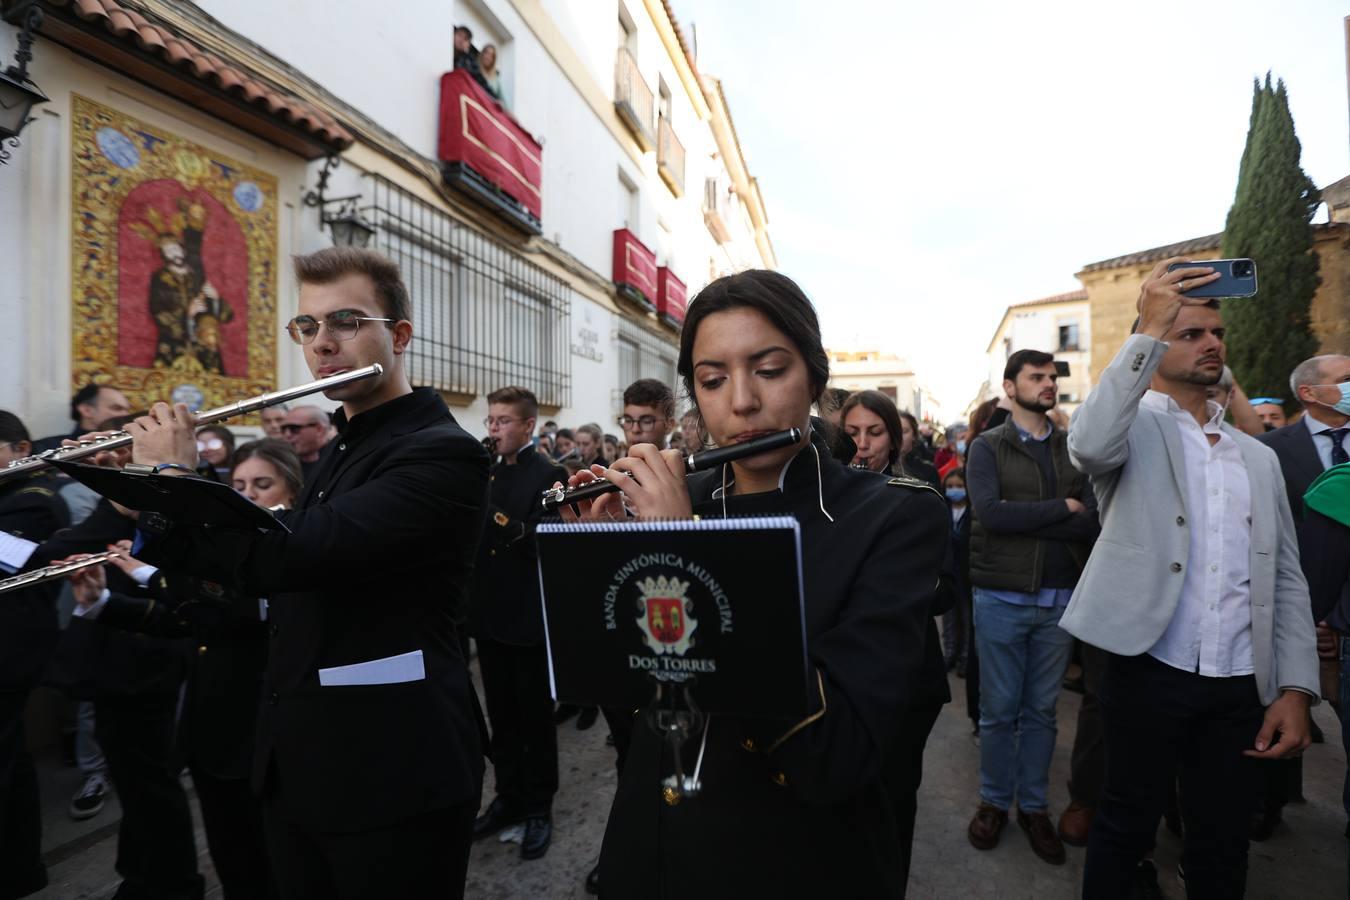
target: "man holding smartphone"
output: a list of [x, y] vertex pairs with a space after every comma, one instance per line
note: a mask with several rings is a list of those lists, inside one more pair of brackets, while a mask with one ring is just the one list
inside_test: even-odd
[[1311, 703], [1316, 702], [1319, 680], [1312, 615], [1279, 462], [1270, 448], [1223, 422], [1223, 408], [1207, 399], [1206, 390], [1221, 378], [1226, 350], [1219, 301], [1186, 296], [1219, 278], [1212, 268], [1166, 260], [1155, 268], [1142, 287], [1137, 325], [1073, 419], [1067, 446], [1075, 466], [1090, 476], [1101, 505], [1102, 532], [1060, 624], [1066, 631], [1110, 653], [1101, 692], [1107, 764], [1103, 795], [1089, 838], [1082, 896], [1090, 900], [1128, 896], [1138, 864], [1151, 847], [1170, 785], [1179, 770], [1185, 837], [1182, 864], [1189, 896], [1236, 898], [1245, 892], [1253, 760], [1295, 756], [1309, 745]]

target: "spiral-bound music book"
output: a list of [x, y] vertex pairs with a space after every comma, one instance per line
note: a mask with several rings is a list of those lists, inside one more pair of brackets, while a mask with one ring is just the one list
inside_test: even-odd
[[683, 685], [700, 709], [710, 713], [785, 717], [808, 713], [808, 689], [799, 525], [791, 516], [677, 521], [590, 523], [546, 523], [538, 526], [539, 570], [553, 695], [558, 701], [636, 708], [652, 700], [657, 681]]

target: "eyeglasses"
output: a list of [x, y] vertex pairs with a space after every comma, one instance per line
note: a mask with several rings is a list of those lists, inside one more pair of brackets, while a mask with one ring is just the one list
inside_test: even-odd
[[225, 445], [219, 438], [202, 441], [197, 441], [197, 447], [200, 452], [211, 450], [217, 450], [222, 449]]
[[515, 423], [521, 419], [513, 417], [502, 417], [494, 418], [489, 416], [483, 419], [483, 426], [490, 428], [496, 426], [505, 428]]
[[284, 434], [298, 434], [302, 429], [313, 427], [320, 427], [318, 423], [310, 423], [302, 424], [286, 423], [279, 426]]
[[636, 419], [627, 415], [622, 415], [616, 420], [618, 425], [627, 430], [632, 430], [635, 426], [639, 427], [643, 430], [647, 430], [652, 428], [661, 420], [657, 417], [652, 415], [645, 415]]
[[312, 343], [317, 336], [321, 325], [326, 326], [333, 339], [339, 341], [348, 341], [355, 337], [362, 321], [370, 321], [390, 323], [396, 321], [392, 318], [362, 316], [353, 311], [343, 310], [328, 315], [322, 323], [313, 317], [306, 315], [295, 316], [286, 326], [286, 330], [295, 343], [305, 345]]
[[1281, 399], [1266, 397], [1260, 397], [1258, 398], [1250, 398], [1250, 404], [1254, 406], [1259, 405], [1273, 404], [1274, 405], [1283, 405], [1283, 401]]

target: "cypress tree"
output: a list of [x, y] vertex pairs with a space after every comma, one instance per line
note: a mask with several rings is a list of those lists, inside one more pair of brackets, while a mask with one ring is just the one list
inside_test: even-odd
[[1320, 192], [1300, 167], [1300, 148], [1282, 79], [1273, 88], [1269, 72], [1264, 85], [1255, 81], [1249, 132], [1241, 161], [1235, 199], [1228, 215], [1222, 245], [1223, 258], [1249, 257], [1257, 261], [1258, 293], [1255, 298], [1228, 301], [1224, 307], [1229, 365], [1249, 396], [1283, 397], [1290, 412], [1298, 406], [1288, 391], [1288, 377], [1298, 363], [1316, 353], [1317, 343], [1310, 326], [1310, 306], [1320, 281], [1311, 221], [1321, 201]]

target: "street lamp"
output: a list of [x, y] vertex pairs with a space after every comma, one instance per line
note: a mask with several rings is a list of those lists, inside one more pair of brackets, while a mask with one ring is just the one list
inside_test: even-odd
[[18, 48], [15, 58], [17, 65], [8, 67], [0, 73], [0, 164], [6, 164], [11, 154], [5, 146], [18, 147], [18, 136], [29, 120], [28, 116], [33, 106], [48, 101], [47, 96], [28, 78], [27, 67], [32, 58], [33, 31], [39, 27], [43, 19], [41, 10], [35, 2], [27, 7], [23, 26], [18, 36]]
[[337, 215], [324, 218], [331, 232], [334, 246], [367, 248], [376, 232], [376, 228], [361, 217], [355, 207], [354, 198], [348, 198], [347, 202]]
[[[360, 195], [332, 198], [326, 198], [324, 194], [332, 171], [341, 163], [338, 156], [329, 156], [319, 174], [315, 190], [307, 192], [302, 199], [304, 205], [318, 208], [320, 212], [320, 223], [327, 226], [331, 233], [334, 246], [366, 248], [376, 233], [376, 228], [359, 215], [356, 205]], [[325, 213], [325, 207], [339, 203], [343, 204], [336, 215]]]

